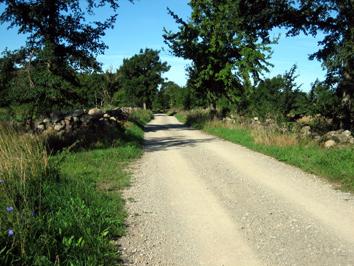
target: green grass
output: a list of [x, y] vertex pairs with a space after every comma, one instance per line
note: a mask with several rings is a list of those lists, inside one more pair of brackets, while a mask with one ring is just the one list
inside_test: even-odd
[[186, 123], [187, 119], [186, 115], [178, 113], [174, 115], [176, 116], [175, 117], [182, 123]]
[[[121, 189], [129, 184], [130, 175], [127, 171], [128, 164], [142, 155], [143, 131], [140, 126], [132, 122], [126, 122], [125, 133], [112, 147], [90, 149], [77, 152], [64, 152], [51, 157], [46, 154], [44, 145], [41, 139], [13, 132], [7, 133], [6, 129], [0, 130], [0, 158], [0, 208], [0, 265], [111, 265], [119, 263], [119, 250], [115, 240], [124, 234], [125, 227], [124, 222], [126, 215], [124, 208], [124, 201], [121, 196]], [[6, 207], [14, 207], [9, 212]], [[9, 234], [10, 228], [14, 234]], [[139, 114], [134, 115], [139, 118]]]
[[[328, 179], [341, 185], [342, 189], [352, 191], [354, 191], [354, 146], [329, 149], [325, 149], [314, 143], [301, 143], [297, 145], [284, 146], [268, 145], [256, 143], [252, 134], [251, 129], [233, 127], [235, 128], [229, 128], [226, 126], [222, 126], [222, 123], [203, 123], [202, 125], [199, 123], [188, 123], [190, 125], [203, 130], [210, 134], [214, 135], [234, 143], [236, 143], [251, 149], [273, 157], [279, 160], [298, 167], [306, 171]], [[182, 115], [180, 116], [176, 116], [181, 122], [190, 121], [186, 115]]]
[[[126, 170], [127, 165], [142, 154], [142, 150], [139, 144], [142, 140], [137, 138], [137, 144], [131, 141], [114, 148], [98, 149], [69, 154], [61, 165], [61, 176], [65, 177], [66, 184], [63, 186], [62, 190], [55, 193], [57, 199], [50, 200], [50, 202], [56, 202], [58, 198], [67, 199], [67, 206], [64, 208], [68, 211], [61, 220], [65, 223], [59, 226], [62, 228], [68, 227], [67, 238], [74, 237], [74, 243], [82, 237], [86, 243], [86, 248], [79, 249], [75, 252], [76, 258], [75, 264], [81, 264], [84, 262], [91, 265], [97, 265], [101, 264], [110, 265], [117, 261], [118, 255], [118, 247], [111, 244], [109, 240], [122, 236], [124, 232], [124, 221], [125, 217], [124, 202], [120, 194], [120, 190], [129, 184], [130, 177]], [[138, 126], [131, 124], [128, 130], [142, 137], [142, 131]], [[68, 251], [64, 250], [60, 253], [63, 258], [70, 258], [70, 248]]]
[[139, 109], [135, 111], [129, 116], [129, 120], [137, 124], [141, 127], [142, 127], [153, 118], [153, 114], [151, 110], [149, 110]]

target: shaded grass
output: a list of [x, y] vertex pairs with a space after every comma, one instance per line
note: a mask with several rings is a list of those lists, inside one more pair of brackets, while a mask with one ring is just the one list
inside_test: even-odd
[[[330, 149], [324, 149], [317, 144], [306, 141], [295, 141], [292, 136], [284, 136], [279, 139], [274, 133], [274, 137], [265, 141], [258, 140], [262, 135], [253, 131], [255, 129], [243, 127], [237, 125], [230, 127], [227, 123], [221, 122], [203, 122], [189, 122], [189, 125], [203, 130], [211, 134], [273, 157], [279, 160], [300, 168], [306, 171], [326, 178], [329, 180], [340, 184], [343, 189], [347, 190], [354, 191], [354, 147], [352, 146]], [[192, 121], [188, 118], [188, 114], [183, 114], [177, 117], [181, 122], [186, 121]], [[268, 140], [275, 140], [273, 143]]]

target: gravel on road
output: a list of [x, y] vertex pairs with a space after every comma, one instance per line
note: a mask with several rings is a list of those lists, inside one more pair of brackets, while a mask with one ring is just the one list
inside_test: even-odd
[[129, 216], [127, 235], [120, 240], [124, 264], [129, 265], [322, 265], [354, 265], [354, 198], [351, 194], [335, 190], [332, 186], [322, 179], [280, 162], [272, 158], [184, 126], [173, 117], [164, 115], [155, 115], [155, 119], [146, 126], [145, 143], [145, 154], [134, 166], [134, 176], [131, 188], [125, 191]]

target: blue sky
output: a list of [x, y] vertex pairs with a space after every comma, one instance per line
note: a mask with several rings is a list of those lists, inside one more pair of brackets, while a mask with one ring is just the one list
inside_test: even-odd
[[[116, 26], [113, 30], [109, 30], [104, 38], [104, 42], [109, 46], [104, 55], [99, 55], [98, 60], [103, 63], [104, 69], [117, 69], [121, 64], [123, 59], [138, 53], [140, 49], [146, 48], [161, 49], [161, 56], [162, 60], [166, 61], [171, 65], [171, 69], [165, 76], [169, 79], [176, 82], [181, 85], [185, 85], [186, 79], [185, 68], [188, 62], [182, 59], [172, 56], [163, 42], [163, 27], [173, 30], [177, 29], [175, 22], [167, 13], [166, 7], [169, 7], [186, 20], [191, 12], [186, 0], [136, 0], [134, 5], [127, 0], [121, 0], [121, 5], [119, 9], [119, 14]], [[282, 74], [294, 64], [298, 64], [298, 83], [303, 84], [301, 88], [306, 91], [309, 89], [310, 85], [316, 78], [323, 79], [324, 73], [319, 62], [315, 61], [308, 61], [308, 55], [317, 50], [317, 40], [310, 36], [299, 36], [287, 39], [281, 30], [276, 30], [274, 36], [282, 34], [278, 44], [273, 47], [274, 52], [271, 61], [274, 66], [269, 74], [264, 74], [267, 78], [278, 74]], [[1, 52], [7, 47], [14, 50], [24, 44], [25, 40], [23, 36], [18, 35], [15, 29], [7, 30], [6, 25], [0, 25], [0, 34], [1, 38], [0, 47]], [[96, 14], [100, 17], [104, 15], [107, 10], [102, 10]]]

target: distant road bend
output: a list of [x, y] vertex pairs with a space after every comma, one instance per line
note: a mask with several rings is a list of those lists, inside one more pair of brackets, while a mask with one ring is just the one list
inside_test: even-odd
[[143, 157], [135, 167], [135, 175], [132, 186], [125, 194], [128, 199], [129, 225], [127, 236], [122, 239], [123, 255], [127, 265], [294, 265], [354, 265], [354, 197], [347, 193], [334, 190], [331, 186], [321, 179], [271, 158], [182, 125], [173, 117], [162, 115], [156, 115], [154, 120], [147, 125], [145, 137], [146, 151]]

